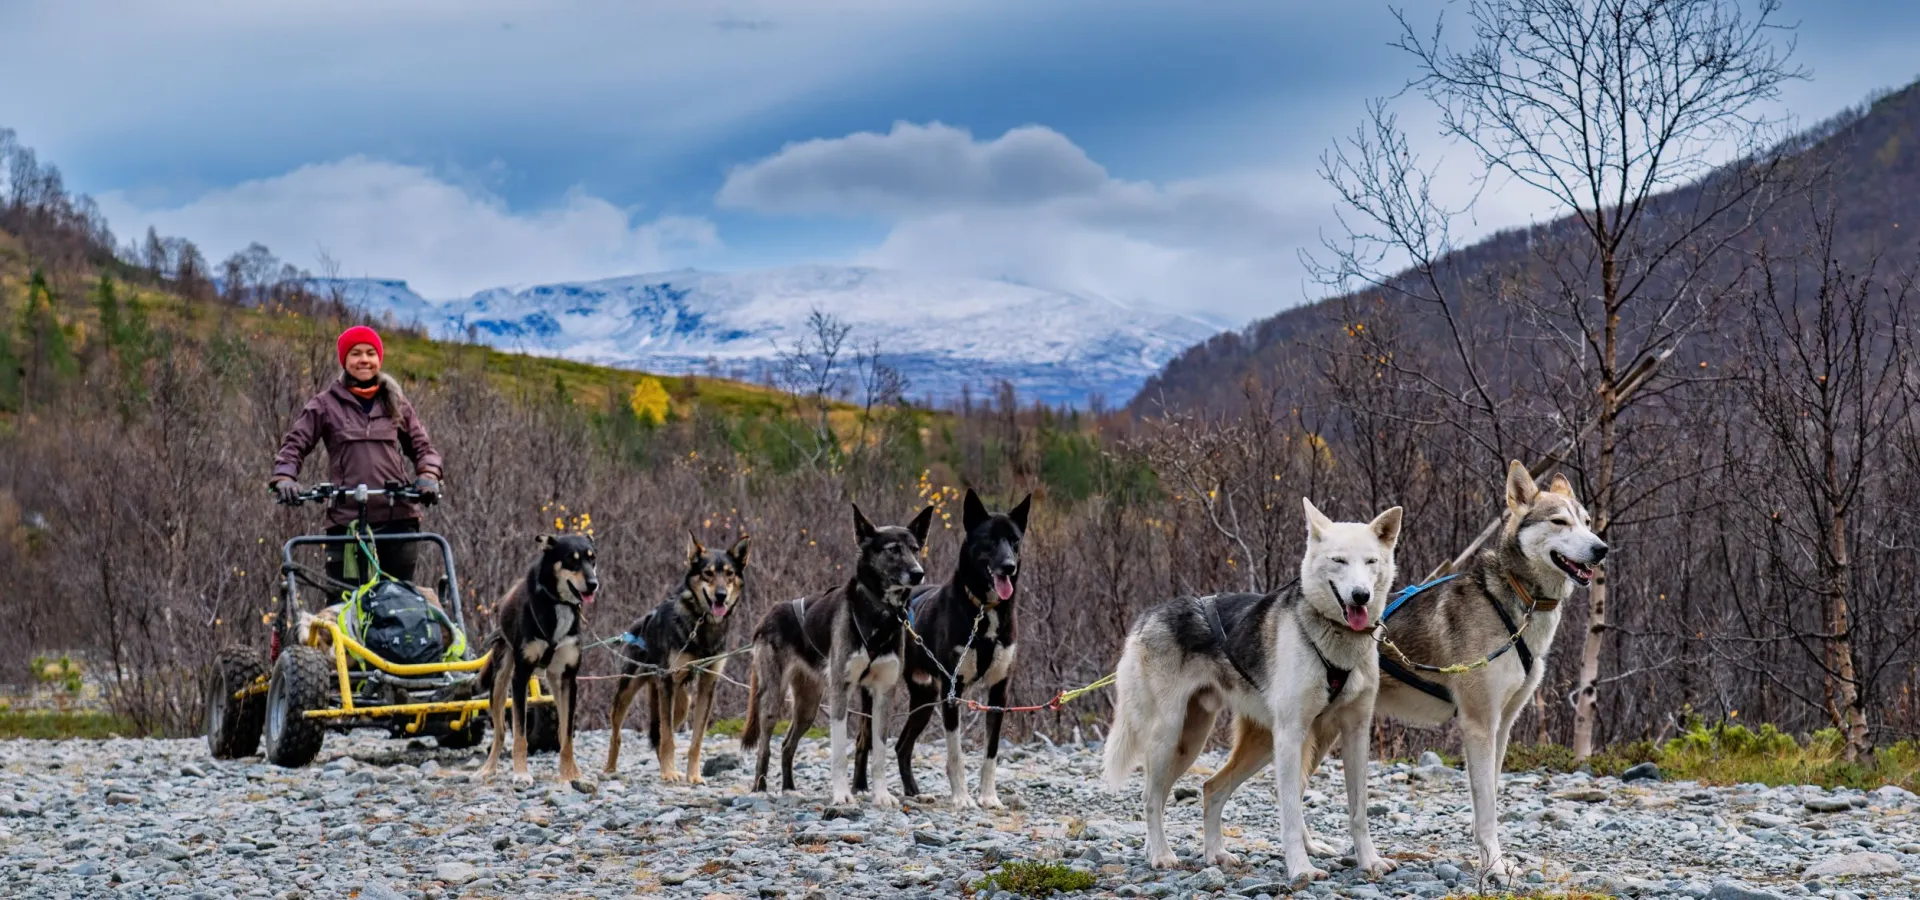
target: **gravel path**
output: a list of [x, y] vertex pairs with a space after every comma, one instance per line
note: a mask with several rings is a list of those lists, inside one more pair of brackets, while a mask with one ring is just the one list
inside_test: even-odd
[[[1009, 748], [1000, 771], [1005, 811], [953, 813], [938, 802], [911, 801], [900, 811], [825, 807], [825, 742], [808, 741], [799, 770], [803, 792], [791, 797], [749, 795], [732, 739], [710, 743], [709, 784], [698, 788], [662, 786], [643, 738], [628, 744], [622, 780], [555, 789], [552, 756], [534, 758], [537, 787], [473, 784], [478, 753], [426, 750], [364, 731], [350, 738], [330, 736], [320, 764], [293, 772], [250, 760], [216, 763], [199, 741], [0, 741], [0, 897], [362, 898], [549, 897], [955, 897], [1002, 859], [1061, 860], [1098, 876], [1098, 897], [1286, 896], [1269, 779], [1252, 781], [1227, 808], [1228, 843], [1248, 864], [1228, 871], [1191, 864], [1199, 831], [1196, 776], [1182, 780], [1168, 835], [1189, 866], [1167, 873], [1145, 868], [1138, 793], [1110, 794], [1099, 787], [1097, 749], [1036, 744]], [[1579, 888], [1620, 895], [1752, 900], [1787, 896], [1920, 897], [1920, 808], [1913, 794], [1889, 787], [1868, 795], [1807, 788], [1703, 788], [1694, 784], [1521, 774], [1508, 776], [1503, 791], [1503, 839], [1531, 868], [1519, 891]], [[1464, 778], [1445, 767], [1375, 764], [1371, 805], [1375, 842], [1402, 867], [1376, 883], [1329, 859], [1334, 876], [1295, 897], [1435, 897], [1474, 889]], [[1331, 763], [1313, 777], [1308, 818], [1318, 834], [1344, 846], [1345, 816], [1338, 770]], [[920, 779], [933, 798], [945, 793], [940, 752], [929, 742], [921, 752]], [[583, 768], [595, 772], [604, 758], [605, 732], [581, 738]], [[1201, 770], [1223, 762], [1218, 749], [1200, 759]]]

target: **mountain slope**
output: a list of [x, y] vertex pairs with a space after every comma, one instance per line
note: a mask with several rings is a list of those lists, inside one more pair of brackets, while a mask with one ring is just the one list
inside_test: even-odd
[[983, 392], [1002, 379], [1012, 382], [1023, 397], [1083, 406], [1094, 396], [1126, 398], [1175, 353], [1218, 329], [1194, 319], [1137, 311], [1113, 302], [986, 280], [943, 278], [864, 268], [805, 266], [744, 273], [718, 274], [687, 270], [584, 282], [486, 290], [462, 300], [428, 302], [397, 281], [360, 279], [320, 285], [342, 288], [347, 300], [375, 315], [421, 324], [438, 337], [467, 337], [503, 349], [669, 373], [712, 372], [752, 379], [770, 372], [779, 352], [805, 337], [808, 319], [815, 308], [851, 325], [848, 350], [878, 344], [883, 360], [907, 375], [910, 397], [951, 400], [965, 388]]
[[[1920, 81], [1810, 130], [1790, 143], [1808, 161], [1831, 168], [1815, 203], [1832, 208], [1836, 257], [1855, 266], [1877, 255], [1888, 265], [1909, 269], [1920, 259]], [[1130, 409], [1142, 416], [1177, 410], [1236, 408], [1243, 400], [1240, 386], [1250, 378], [1269, 380], [1274, 373], [1295, 368], [1317, 352], [1308, 347], [1333, 344], [1343, 324], [1336, 317], [1347, 297], [1333, 297], [1277, 313], [1238, 330], [1218, 333], [1178, 354], [1131, 400]], [[1530, 244], [1542, 235], [1570, 232], [1570, 218], [1537, 227], [1507, 230], [1449, 255], [1439, 266], [1447, 278], [1461, 284], [1474, 283], [1526, 264], [1533, 254]], [[1775, 208], [1766, 227], [1754, 231], [1746, 249], [1765, 238], [1778, 250], [1795, 246], [1811, 232], [1811, 203], [1798, 199]], [[1445, 342], [1447, 335], [1436, 316], [1424, 311], [1407, 319], [1417, 341]], [[1653, 201], [1685, 208], [1698, 185], [1677, 190]]]

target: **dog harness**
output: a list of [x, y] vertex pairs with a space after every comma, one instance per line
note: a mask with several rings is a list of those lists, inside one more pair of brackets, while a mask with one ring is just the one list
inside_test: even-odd
[[[1214, 597], [1207, 597], [1200, 602], [1217, 647], [1237, 673], [1251, 686], [1258, 688], [1260, 684], [1240, 663], [1231, 653], [1227, 643], [1227, 635], [1219, 615]], [[1341, 669], [1332, 665], [1308, 639], [1309, 645], [1321, 663], [1326, 674], [1329, 703], [1341, 693], [1350, 674], [1350, 670]]]
[[[1451, 706], [1456, 702], [1447, 687], [1421, 677], [1383, 651], [1380, 656], [1380, 670], [1398, 680]], [[1497, 598], [1488, 593], [1490, 604], [1507, 632], [1516, 636], [1510, 643], [1497, 649], [1486, 658], [1488, 662], [1498, 658], [1510, 648], [1514, 650], [1525, 671], [1531, 672], [1534, 656], [1508, 612]], [[1380, 617], [1382, 626], [1400, 608], [1420, 593], [1460, 577], [1458, 573], [1403, 588], [1387, 606]], [[1513, 586], [1519, 591], [1519, 584]], [[1527, 596], [1523, 590], [1521, 596]]]

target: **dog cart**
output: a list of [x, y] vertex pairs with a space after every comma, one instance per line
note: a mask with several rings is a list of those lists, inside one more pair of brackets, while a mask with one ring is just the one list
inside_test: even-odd
[[[464, 608], [451, 547], [445, 537], [428, 531], [377, 535], [379, 546], [418, 541], [438, 549], [443, 567], [434, 595], [381, 573], [366, 511], [374, 503], [424, 499], [412, 488], [394, 481], [381, 488], [317, 485], [292, 501], [328, 503], [343, 495], [359, 505], [360, 514], [346, 535], [305, 535], [283, 544], [282, 585], [274, 612], [268, 652], [238, 645], [220, 652], [207, 679], [205, 725], [209, 749], [216, 759], [252, 756], [264, 742], [266, 760], [282, 767], [303, 767], [317, 756], [328, 730], [344, 732], [359, 727], [384, 727], [395, 737], [433, 737], [443, 749], [477, 746], [485, 735], [490, 686], [479, 683], [488, 657], [474, 658], [466, 637]], [[365, 574], [359, 585], [340, 583], [296, 561], [297, 550], [337, 546], [359, 546]], [[537, 680], [531, 688], [527, 720], [529, 745], [535, 752], [558, 750], [558, 727], [551, 700]], [[305, 610], [301, 587], [322, 600], [314, 613]]]

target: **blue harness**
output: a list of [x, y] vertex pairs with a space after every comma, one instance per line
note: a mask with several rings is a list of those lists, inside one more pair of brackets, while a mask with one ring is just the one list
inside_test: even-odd
[[[1393, 676], [1397, 681], [1449, 706], [1453, 705], [1453, 692], [1416, 674], [1383, 651], [1380, 654], [1380, 672]], [[1459, 573], [1414, 585], [1405, 585], [1380, 612], [1380, 627], [1384, 625], [1401, 607], [1431, 587], [1438, 587], [1458, 578]], [[1497, 602], [1493, 607], [1500, 611], [1501, 622], [1507, 621], [1507, 610], [1502, 610]], [[1533, 656], [1523, 649], [1522, 656]]]

